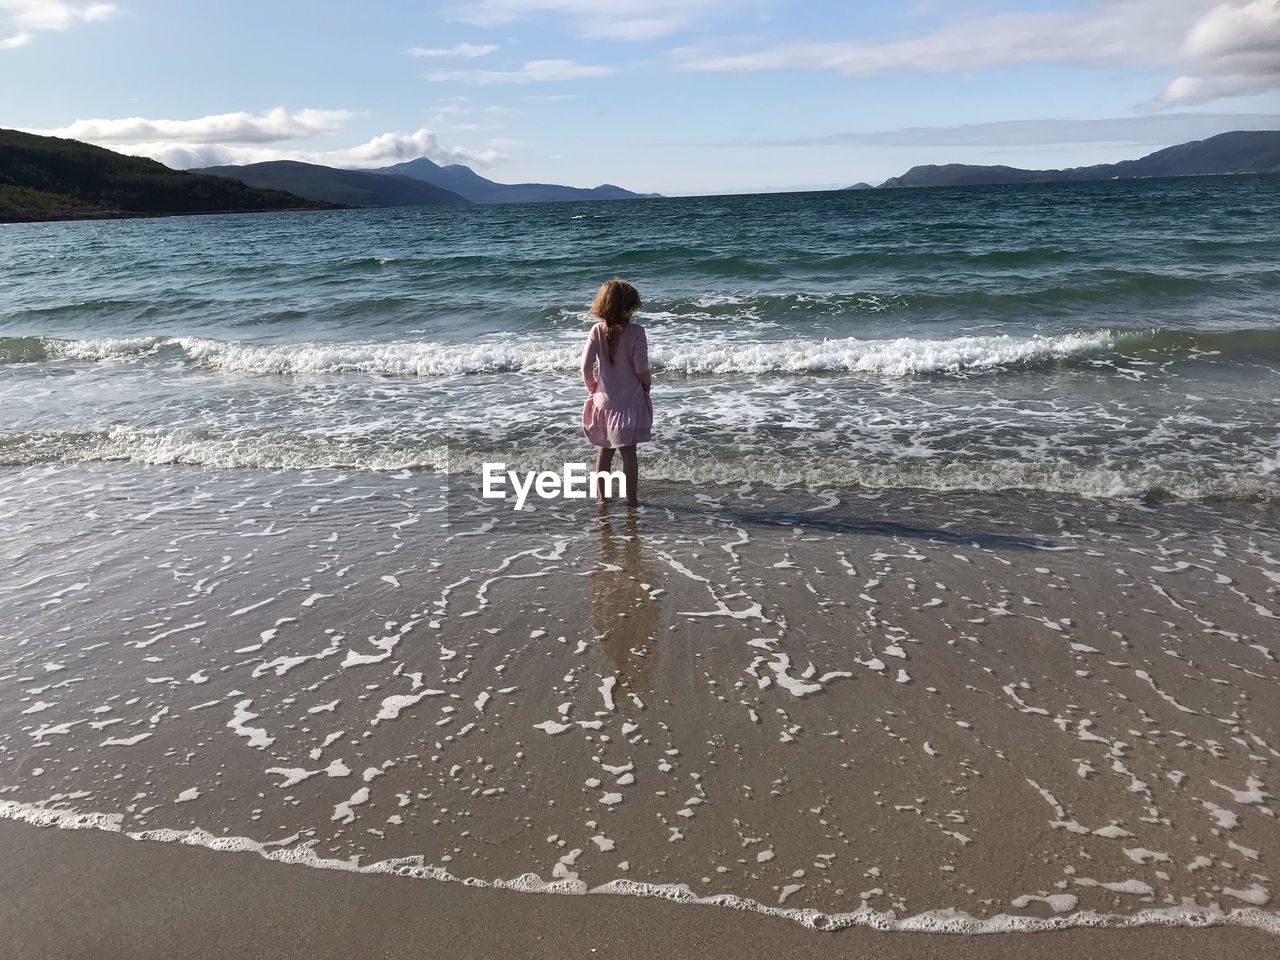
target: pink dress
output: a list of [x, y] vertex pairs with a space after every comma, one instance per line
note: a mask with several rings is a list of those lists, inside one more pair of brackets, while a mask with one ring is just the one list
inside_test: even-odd
[[625, 325], [616, 342], [613, 363], [609, 361], [605, 323], [601, 321], [595, 324], [590, 332], [582, 354], [581, 370], [584, 383], [590, 392], [583, 409], [582, 422], [585, 436], [596, 446], [616, 449], [651, 440], [652, 408], [649, 396], [642, 386], [640, 375], [649, 373], [645, 329], [632, 321]]

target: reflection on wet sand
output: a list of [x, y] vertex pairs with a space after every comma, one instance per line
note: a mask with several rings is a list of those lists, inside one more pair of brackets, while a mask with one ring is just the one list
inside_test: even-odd
[[621, 696], [617, 699], [624, 710], [631, 694], [642, 697], [653, 689], [653, 660], [658, 632], [661, 627], [658, 602], [654, 598], [661, 575], [643, 557], [637, 512], [629, 509], [624, 516], [611, 516], [607, 509], [602, 509], [598, 521], [600, 541], [599, 566], [591, 575], [590, 590], [592, 631], [618, 678]]
[[653, 486], [649, 508], [483, 509], [429, 473], [206, 471], [102, 464], [0, 472], [0, 820], [112, 831], [139, 839], [253, 851], [285, 863], [489, 884], [517, 890], [715, 897], [728, 907], [777, 910], [812, 926], [983, 932], [1093, 925], [1238, 923], [1276, 930], [1276, 759], [1280, 759], [1279, 534], [1273, 505], [1104, 504], [1024, 494], [837, 493]]

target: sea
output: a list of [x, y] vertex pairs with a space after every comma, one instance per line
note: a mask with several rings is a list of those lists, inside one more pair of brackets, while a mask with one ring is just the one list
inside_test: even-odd
[[0, 228], [0, 466], [114, 461], [224, 468], [392, 470], [473, 473], [487, 460], [540, 469], [589, 456], [578, 422], [585, 393], [577, 370], [590, 301], [601, 280], [618, 275], [639, 286], [655, 375], [655, 437], [643, 454], [644, 477], [687, 484], [748, 484], [834, 490], [1024, 490], [1103, 498], [1269, 501], [1280, 493], [1280, 177], [1245, 176], [994, 187], [856, 191], [532, 205], [381, 209], [13, 225]]

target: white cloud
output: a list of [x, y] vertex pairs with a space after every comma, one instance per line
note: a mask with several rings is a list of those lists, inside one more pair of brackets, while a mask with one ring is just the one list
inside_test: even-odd
[[749, 0], [474, 0], [454, 7], [452, 12], [456, 19], [480, 26], [496, 26], [538, 15], [557, 15], [569, 21], [575, 33], [591, 38], [636, 41], [650, 40], [671, 34], [745, 5]]
[[606, 76], [616, 72], [614, 67], [581, 64], [565, 59], [531, 60], [516, 70], [482, 70], [478, 69], [439, 71], [428, 74], [427, 79], [436, 82], [458, 82], [482, 85], [558, 82], [579, 79]]
[[412, 133], [385, 133], [353, 148], [329, 152], [320, 156], [328, 158], [318, 161], [331, 165], [358, 167], [376, 167], [423, 157], [444, 163], [473, 163], [484, 166], [497, 161], [501, 156], [494, 150], [477, 151], [443, 147], [435, 133], [423, 127]]
[[676, 64], [684, 70], [710, 72], [746, 72], [770, 70], [824, 70], [852, 77], [867, 77], [890, 72], [958, 73], [1036, 63], [1100, 65], [1183, 71], [1151, 105], [1162, 106], [1178, 103], [1204, 103], [1230, 96], [1256, 93], [1280, 87], [1280, 0], [1088, 0], [1076, 9], [1004, 13], [958, 19], [916, 36], [886, 41], [844, 40], [782, 43], [743, 53], [721, 54], [689, 48], [676, 51]]
[[398, 132], [383, 133], [353, 147], [320, 151], [215, 143], [191, 143], [158, 141], [110, 145], [122, 153], [150, 157], [177, 169], [233, 164], [244, 164], [280, 160], [292, 160], [343, 168], [370, 168], [384, 166], [425, 156], [440, 163], [461, 163], [478, 166], [487, 166], [503, 158], [496, 149], [470, 150], [443, 146], [434, 131], [424, 128], [410, 133]]
[[306, 109], [291, 113], [281, 106], [261, 114], [239, 112], [213, 115], [187, 120], [144, 119], [139, 117], [112, 119], [82, 119], [60, 128], [32, 131], [45, 135], [70, 138], [101, 144], [155, 142], [198, 144], [256, 144], [305, 139], [334, 133], [343, 128], [353, 115], [350, 111]]
[[46, 31], [64, 31], [78, 24], [102, 21], [114, 16], [117, 9], [113, 3], [71, 3], [64, 0], [0, 0], [0, 49], [13, 49], [27, 45], [33, 41], [37, 32]]
[[858, 78], [894, 71], [953, 73], [1040, 62], [1148, 65], [1171, 62], [1191, 22], [1210, 5], [1211, 0], [1094, 0], [1078, 10], [1006, 13], [955, 20], [920, 36], [881, 42], [851, 40], [785, 43], [746, 53], [717, 56], [694, 50], [680, 51], [677, 65], [690, 71], [741, 72], [768, 70], [827, 70]]
[[452, 47], [440, 48], [412, 47], [407, 51], [410, 56], [422, 58], [455, 58], [472, 59], [490, 54], [498, 50], [499, 46], [490, 44], [481, 45], [466, 43], [459, 43]]
[[1187, 38], [1185, 46], [1186, 52], [1192, 57], [1245, 56], [1261, 55], [1272, 59], [1280, 45], [1280, 0], [1253, 0], [1240, 5], [1225, 3], [1215, 7], [1195, 24]]
[[1222, 3], [1210, 10], [1194, 24], [1186, 37], [1182, 52], [1188, 62], [1188, 72], [1174, 79], [1156, 100], [1155, 105], [1204, 103], [1228, 97], [1262, 92], [1280, 87], [1280, 0], [1250, 0], [1250, 2]]
[[39, 134], [67, 137], [101, 145], [130, 155], [147, 156], [178, 169], [216, 165], [253, 163], [274, 160], [292, 160], [349, 168], [379, 167], [425, 156], [442, 163], [490, 164], [503, 158], [496, 148], [473, 150], [444, 146], [435, 132], [427, 127], [411, 132], [386, 132], [354, 146], [335, 149], [305, 149], [298, 142], [336, 134], [356, 115], [349, 111], [308, 109], [290, 112], [281, 107], [259, 114], [237, 112], [184, 120], [134, 118], [77, 120], [59, 129], [28, 131]]
[[981, 148], [1078, 144], [1102, 144], [1148, 146], [1155, 147], [1208, 137], [1232, 130], [1280, 128], [1280, 114], [1228, 114], [1193, 112], [1173, 112], [1095, 119], [1026, 119], [942, 127], [916, 127], [876, 131], [842, 133], [786, 140], [729, 141], [725, 146], [836, 146]]

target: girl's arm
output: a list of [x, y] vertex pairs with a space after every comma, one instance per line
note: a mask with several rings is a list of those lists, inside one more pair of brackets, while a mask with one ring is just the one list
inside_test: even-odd
[[593, 326], [583, 350], [581, 362], [581, 373], [583, 381], [589, 393], [594, 393], [597, 386], [597, 380], [595, 376], [595, 370], [599, 353], [599, 347], [598, 326]]
[[651, 387], [651, 373], [649, 368], [647, 348], [647, 335], [643, 328], [638, 328], [637, 336], [632, 355], [633, 369], [645, 392], [648, 393]]

